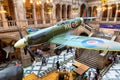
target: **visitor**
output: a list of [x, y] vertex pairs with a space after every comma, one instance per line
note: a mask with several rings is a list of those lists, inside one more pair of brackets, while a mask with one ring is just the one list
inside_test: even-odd
[[67, 53], [70, 51], [72, 54], [72, 47], [68, 47], [67, 49]]
[[32, 66], [35, 67], [36, 65], [36, 61], [37, 63], [36, 57], [35, 60], [33, 62]]
[[41, 59], [43, 57], [43, 53], [41, 49], [37, 49], [37, 53]]
[[96, 69], [97, 74], [99, 75], [100, 73], [100, 71], [98, 67]]
[[12, 26], [12, 22], [11, 19], [12, 21], [12, 16], [8, 14], [6, 17], [8, 21], [8, 25], [11, 26]]
[[56, 62], [57, 70], [60, 71], [60, 66], [59, 61]]
[[43, 55], [42, 60], [42, 65], [46, 65], [46, 59]]
[[15, 63], [15, 66], [20, 66], [20, 65], [17, 60]]
[[89, 78], [89, 80], [94, 80], [95, 78], [95, 71], [92, 69], [91, 68], [88, 74]]

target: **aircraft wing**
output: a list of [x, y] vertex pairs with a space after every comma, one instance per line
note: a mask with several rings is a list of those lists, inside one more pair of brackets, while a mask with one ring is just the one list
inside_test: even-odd
[[73, 47], [78, 48], [92, 49], [95, 50], [101, 50], [116, 51], [120, 51], [120, 43], [118, 42], [113, 41], [99, 38], [93, 37], [82, 36], [68, 35], [67, 36], [64, 34], [57, 36], [50, 40], [51, 43], [64, 45]]

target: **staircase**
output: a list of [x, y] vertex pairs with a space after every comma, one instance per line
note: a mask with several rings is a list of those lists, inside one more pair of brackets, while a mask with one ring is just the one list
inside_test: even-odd
[[77, 61], [86, 65], [93, 68], [100, 67], [98, 66], [99, 56], [99, 51], [95, 50], [84, 50], [82, 54], [81, 54], [77, 60]]
[[91, 32], [93, 28], [94, 27], [87, 25], [89, 24], [85, 23], [82, 25], [88, 30]]

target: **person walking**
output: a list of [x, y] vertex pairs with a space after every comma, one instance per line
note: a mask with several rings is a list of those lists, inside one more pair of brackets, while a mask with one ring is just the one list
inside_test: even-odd
[[60, 71], [60, 66], [59, 61], [56, 62], [57, 70]]
[[43, 57], [43, 53], [41, 49], [37, 49], [37, 52], [40, 58], [42, 58]]
[[68, 47], [70, 48], [67, 48], [67, 53], [70, 51], [72, 54], [72, 47]]
[[42, 65], [46, 65], [46, 59], [43, 55], [42, 60]]

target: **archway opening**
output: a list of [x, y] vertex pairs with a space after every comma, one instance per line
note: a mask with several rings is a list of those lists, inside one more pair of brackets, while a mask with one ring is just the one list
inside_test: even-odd
[[81, 8], [80, 17], [85, 16], [83, 15], [87, 15], [86, 14], [85, 10], [86, 8], [85, 4], [82, 4]]
[[120, 4], [118, 4], [118, 8], [117, 15], [117, 21], [120, 21]]
[[62, 6], [62, 19], [65, 20], [66, 16], [67, 12], [66, 14], [66, 5], [64, 3]]
[[93, 11], [93, 17], [96, 17], [97, 15], [97, 8], [98, 7], [94, 6]]
[[107, 17], [108, 9], [108, 5], [104, 5], [102, 11], [103, 11], [102, 14], [102, 20], [105, 21], [106, 21]]
[[112, 5], [107, 9], [110, 9], [109, 19], [110, 21], [114, 21], [115, 16], [116, 12], [116, 5], [114, 4]]
[[87, 36], [89, 35], [85, 32], [83, 32], [78, 35], [82, 36]]
[[60, 10], [60, 4], [57, 4], [56, 7], [56, 17], [57, 21], [58, 21], [62, 20], [60, 18], [60, 12], [61, 8]]
[[68, 19], [72, 18], [70, 17], [71, 13], [71, 6], [69, 4], [67, 7], [67, 19]]
[[88, 14], [90, 18], [91, 16], [91, 7], [88, 8]]

